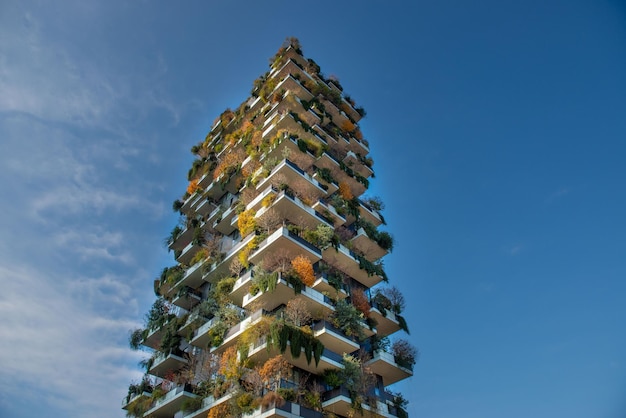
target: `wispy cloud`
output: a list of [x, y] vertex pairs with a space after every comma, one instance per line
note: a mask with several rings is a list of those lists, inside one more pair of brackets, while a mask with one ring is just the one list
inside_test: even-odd
[[[168, 68], [164, 59], [155, 55], [155, 72], [141, 75], [123, 71], [92, 58], [103, 54], [78, 52], [47, 25], [39, 7], [30, 12], [15, 4], [4, 7], [0, 22], [0, 194], [6, 197], [0, 201], [0, 225], [4, 238], [0, 243], [0, 317], [0, 416], [52, 415], [70, 417], [124, 416], [119, 406], [129, 381], [141, 378], [135, 363], [143, 356], [127, 349], [127, 331], [140, 324], [142, 297], [150, 297], [147, 292], [152, 274], [141, 265], [146, 251], [160, 245], [159, 231], [148, 231], [137, 225], [140, 218], [144, 228], [152, 227], [166, 213], [158, 180], [149, 181], [144, 171], [154, 165], [154, 144], [161, 128], [177, 125], [186, 110], [165, 94], [161, 81]], [[87, 13], [97, 17], [99, 12], [77, 4], [75, 10], [57, 10], [58, 14]], [[142, 131], [154, 115], [168, 115], [151, 132]], [[32, 410], [19, 408], [32, 404]]]
[[506, 251], [510, 256], [514, 256], [518, 255], [523, 251], [524, 247], [524, 245], [522, 244], [516, 244], [507, 248]]
[[571, 187], [561, 187], [555, 191], [546, 199], [546, 203], [550, 203], [563, 197], [571, 193], [572, 189]]

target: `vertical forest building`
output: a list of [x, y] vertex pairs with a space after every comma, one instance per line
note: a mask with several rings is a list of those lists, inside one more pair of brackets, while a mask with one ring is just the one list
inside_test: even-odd
[[272, 59], [270, 70], [255, 81], [250, 96], [235, 110], [226, 109], [216, 120], [205, 139], [191, 148], [196, 157], [188, 174], [189, 186], [182, 197], [174, 202], [174, 210], [181, 213], [180, 222], [172, 231], [168, 244], [176, 263], [164, 269], [153, 285], [157, 298], [145, 318], [145, 327], [131, 332], [130, 346], [150, 354], [141, 364], [146, 373], [142, 381], [132, 383], [122, 405], [128, 416], [164, 418], [285, 417], [406, 417], [406, 400], [389, 387], [412, 375], [417, 352], [402, 336], [408, 329], [402, 314], [404, 299], [399, 290], [390, 284], [381, 259], [393, 249], [393, 237], [383, 230], [382, 201], [366, 194], [374, 173], [368, 145], [358, 125], [365, 112], [343, 90], [337, 78], [325, 77], [314, 60], [305, 58], [296, 39], [290, 38]]

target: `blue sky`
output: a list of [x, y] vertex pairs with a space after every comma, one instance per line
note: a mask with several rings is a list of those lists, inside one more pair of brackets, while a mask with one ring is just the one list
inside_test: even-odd
[[370, 144], [377, 174], [371, 192], [386, 201], [385, 217], [398, 245], [386, 261], [388, 276], [407, 295], [410, 339], [423, 353], [413, 378], [396, 386], [410, 398], [409, 414], [419, 418], [580, 417], [619, 418], [626, 415], [626, 221], [626, 5], [619, 1], [499, 1], [373, 2], [267, 2], [107, 2], [73, 1], [59, 2], [3, 1], [0, 5], [0, 260], [0, 416], [123, 417], [120, 405], [130, 380], [139, 379], [138, 354], [127, 349], [127, 330], [139, 325], [152, 300], [152, 279], [172, 260], [162, 243], [177, 220], [169, 207], [183, 191], [192, 157], [188, 149], [205, 136], [214, 118], [226, 107], [235, 107], [248, 96], [253, 80], [267, 69], [268, 60], [288, 35], [300, 38], [305, 55], [316, 59], [325, 74], [337, 74], [347, 92], [369, 112], [361, 127]]

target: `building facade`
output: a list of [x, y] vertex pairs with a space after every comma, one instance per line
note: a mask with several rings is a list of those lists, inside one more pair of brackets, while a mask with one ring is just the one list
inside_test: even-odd
[[398, 332], [408, 330], [402, 314], [404, 300], [397, 288], [389, 285], [381, 259], [394, 248], [392, 236], [378, 227], [384, 224], [382, 201], [365, 195], [374, 172], [368, 145], [357, 124], [365, 114], [343, 90], [337, 79], [324, 77], [315, 61], [303, 57], [298, 40], [291, 38], [275, 54], [268, 72], [256, 80], [250, 97], [235, 111], [228, 109], [217, 118], [205, 140], [191, 148], [197, 157], [188, 173], [189, 185], [183, 197], [174, 202], [174, 210], [181, 213], [181, 222], [173, 230], [168, 241], [177, 263], [165, 269], [155, 281], [156, 301], [147, 314], [145, 327], [131, 333], [130, 346], [152, 354], [142, 363], [147, 373], [142, 381], [131, 384], [122, 405], [129, 416], [167, 418], [225, 417], [229, 416], [290, 417], [356, 416], [405, 417], [406, 402], [401, 394], [390, 392], [388, 386], [411, 376], [417, 352]]

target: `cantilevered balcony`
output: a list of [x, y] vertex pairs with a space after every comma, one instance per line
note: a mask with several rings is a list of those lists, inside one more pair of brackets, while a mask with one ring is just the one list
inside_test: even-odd
[[322, 252], [313, 245], [302, 238], [291, 232], [285, 227], [281, 227], [271, 234], [263, 241], [259, 243], [258, 247], [254, 252], [250, 254], [249, 259], [254, 265], [258, 265], [267, 255], [279, 252], [289, 256], [293, 259], [297, 256], [301, 255], [307, 258], [313, 263], [319, 261], [322, 256]]
[[359, 262], [352, 251], [341, 244], [337, 249], [331, 247], [323, 251], [323, 257], [326, 262], [332, 266], [342, 271], [369, 288], [379, 283], [384, 279], [380, 276], [375, 274], [370, 275], [364, 270], [359, 267]]
[[357, 156], [353, 151], [348, 151], [346, 155], [342, 161], [356, 172], [365, 177], [369, 177], [374, 174], [373, 170], [367, 165], [359, 158]]
[[206, 260], [202, 260], [189, 267], [185, 272], [182, 278], [176, 283], [172, 286], [168, 288], [165, 294], [166, 297], [171, 298], [175, 297], [179, 290], [184, 287], [188, 287], [194, 289], [196, 289], [203, 283], [202, 278], [202, 267], [206, 262]]
[[257, 190], [264, 190], [270, 185], [274, 183], [274, 180], [278, 177], [282, 178], [286, 184], [291, 185], [298, 183], [303, 192], [319, 198], [325, 195], [326, 191], [320, 185], [318, 181], [314, 179], [292, 162], [286, 159], [285, 159], [274, 168], [268, 177], [261, 181], [257, 186]]
[[150, 391], [145, 390], [138, 394], [133, 395], [132, 397], [123, 399], [122, 404], [122, 409], [126, 410], [133, 409], [136, 403], [145, 402], [151, 397], [151, 388]]
[[397, 317], [394, 312], [385, 309], [373, 303], [370, 312], [371, 317], [376, 321], [377, 325], [376, 327], [379, 335], [382, 336], [387, 336], [400, 330], [401, 328], [398, 321]]
[[[285, 359], [296, 367], [315, 374], [320, 374], [326, 369], [331, 369], [338, 370], [343, 368], [343, 360], [342, 356], [328, 349], [324, 349], [323, 353], [321, 354], [319, 363], [315, 364], [315, 359], [311, 359], [309, 364], [303, 351], [299, 357], [295, 358], [291, 355], [289, 342], [287, 348], [282, 354]], [[261, 341], [251, 346], [248, 355], [249, 359], [257, 364], [261, 364], [270, 358], [280, 354], [279, 349], [272, 346], [268, 349], [267, 342]]]
[[271, 311], [281, 305], [286, 305], [290, 300], [299, 299], [303, 301], [306, 305], [307, 310], [315, 316], [324, 316], [330, 314], [334, 309], [332, 300], [321, 293], [311, 288], [305, 286], [301, 292], [297, 294], [292, 286], [279, 276], [275, 289], [273, 291], [259, 292], [254, 295], [248, 294], [244, 295], [242, 305], [244, 308], [252, 304], [259, 306], [268, 311]]
[[203, 275], [201, 276], [202, 280], [210, 282], [215, 282], [229, 274], [229, 267], [232, 261], [247, 244], [254, 239], [254, 234], [250, 234], [242, 240], [238, 242], [231, 248], [226, 253], [221, 261], [211, 264], [207, 264], [202, 268], [205, 270]]
[[232, 224], [232, 221], [236, 214], [236, 208], [239, 199], [235, 200], [225, 209], [222, 212], [214, 221], [213, 226], [216, 230], [225, 235], [227, 235], [233, 232], [235, 228]]
[[333, 123], [338, 126], [344, 126], [342, 125], [348, 123], [352, 124], [352, 122], [348, 116], [332, 102], [330, 100], [324, 99], [323, 103], [327, 113], [331, 115]]
[[181, 409], [183, 402], [187, 399], [195, 398], [199, 396], [192, 393], [192, 387], [188, 385], [181, 385], [172, 389], [161, 398], [155, 401], [149, 410], [144, 415], [145, 417], [158, 418], [171, 418]]
[[346, 114], [355, 122], [360, 122], [358, 121], [362, 119], [361, 113], [355, 109], [355, 108], [346, 98], [342, 98], [341, 109]]
[[305, 100], [309, 100], [314, 97], [312, 93], [305, 87], [295, 78], [289, 74], [280, 82], [275, 87], [274, 91], [279, 91], [283, 90], [292, 92], [300, 98]]
[[370, 208], [365, 204], [361, 200], [360, 202], [359, 211], [362, 218], [372, 223], [377, 227], [384, 223], [380, 214], [375, 210]]
[[200, 314], [196, 309], [190, 313], [186, 320], [185, 324], [180, 327], [177, 334], [185, 338], [190, 338], [194, 335], [194, 331], [200, 326], [208, 321], [206, 317]]
[[388, 353], [382, 350], [378, 350], [371, 353], [372, 359], [366, 362], [365, 364], [370, 367], [373, 373], [382, 376], [384, 386], [388, 386], [413, 375], [412, 366], [410, 367], [401, 366], [390, 352]]
[[[358, 181], [355, 177], [350, 175], [342, 168], [342, 163], [334, 156], [329, 152], [324, 152], [314, 164], [319, 168], [325, 168], [330, 170], [337, 183], [346, 183], [354, 196], [360, 196], [365, 192], [366, 188], [364, 184]], [[348, 170], [351, 169], [344, 164], [343, 166]]]
[[192, 260], [195, 255], [201, 248], [200, 243], [193, 239], [182, 251], [177, 260], [180, 263], [184, 265], [188, 264]]
[[178, 294], [173, 298], [172, 303], [186, 310], [190, 310], [194, 306], [201, 302], [201, 292], [198, 291], [189, 287], [185, 288], [180, 290]]
[[346, 218], [339, 214], [333, 206], [329, 204], [325, 203], [318, 199], [312, 206], [313, 209], [322, 214], [328, 219], [332, 219], [334, 227], [337, 227], [346, 223]]
[[286, 60], [286, 61], [281, 68], [270, 71], [270, 77], [278, 79], [282, 79], [289, 74], [293, 75], [297, 74], [300, 78], [304, 77], [314, 81], [314, 80], [304, 69], [298, 61], [299, 59], [303, 61], [302, 57], [293, 57]]
[[155, 349], [157, 349], [160, 345], [163, 334], [163, 327], [170, 321], [168, 320], [160, 326], [157, 326], [149, 330], [146, 336], [142, 341], [142, 345]]
[[181, 251], [190, 243], [193, 238], [195, 228], [186, 228], [181, 232], [178, 235], [175, 240], [172, 241], [168, 246], [169, 250]]
[[351, 239], [352, 244], [355, 249], [364, 254], [367, 259], [372, 262], [378, 260], [388, 254], [388, 251], [384, 249], [375, 241], [370, 238], [367, 234], [363, 228], [359, 228], [357, 232], [356, 236]]
[[263, 406], [255, 411], [250, 415], [246, 415], [246, 417], [255, 418], [293, 418], [297, 417], [314, 418], [323, 418], [323, 413], [307, 408], [296, 403], [289, 402], [285, 402], [280, 405], [274, 403], [267, 406]]
[[291, 192], [281, 191], [276, 196], [271, 206], [267, 208], [262, 208], [257, 212], [256, 217], [262, 216], [265, 211], [272, 209], [276, 211], [281, 217], [290, 221], [306, 227], [310, 229], [314, 229], [320, 224], [325, 224], [330, 227], [334, 227], [331, 219], [327, 218], [321, 213], [312, 208], [303, 202]]
[[170, 372], [180, 370], [188, 364], [188, 360], [185, 357], [186, 353], [179, 349], [175, 349], [167, 353], [159, 353], [155, 358], [152, 366], [148, 372], [152, 375], [163, 378]]
[[338, 289], [331, 285], [328, 280], [325, 273], [323, 273], [316, 278], [316, 280], [311, 287], [317, 291], [321, 293], [327, 294], [331, 296], [336, 299], [344, 299], [349, 295], [343, 287]]
[[201, 191], [197, 191], [197, 192], [188, 197], [183, 203], [183, 204], [180, 210], [184, 214], [189, 216], [191, 213], [193, 208], [199, 204], [202, 200], [203, 199], [205, 199]]
[[347, 353], [349, 354], [359, 349], [360, 347], [359, 343], [355, 340], [347, 336], [340, 330], [327, 321], [321, 320], [316, 323], [311, 327], [314, 335], [317, 338], [323, 343], [325, 347], [334, 352], [340, 354]]
[[[350, 393], [344, 386], [322, 393], [322, 407], [324, 411], [332, 413], [339, 416], [351, 416], [354, 411], [351, 400]], [[397, 416], [397, 409], [388, 405], [383, 399], [372, 395], [369, 402], [362, 404], [362, 416], [369, 418], [392, 418]]]
[[213, 318], [206, 321], [193, 332], [193, 336], [190, 342], [191, 345], [202, 348], [206, 348], [210, 342], [210, 336], [209, 331], [214, 327], [217, 322], [217, 318]]
[[242, 306], [244, 295], [248, 294], [249, 290], [254, 274], [252, 268], [244, 273], [236, 280], [234, 284], [233, 289], [230, 294], [230, 298], [233, 302], [239, 306]]
[[[187, 412], [182, 415], [183, 418], [206, 418], [210, 409], [221, 404], [230, 400], [233, 396], [234, 392], [230, 391], [225, 395], [216, 399], [212, 394], [203, 399], [201, 406], [198, 410], [194, 411]], [[226, 416], [222, 418], [227, 418]]]
[[247, 317], [243, 318], [245, 312], [242, 308], [241, 312], [242, 316], [242, 320], [228, 330], [224, 336], [224, 341], [217, 347], [212, 347], [211, 352], [215, 354], [221, 354], [228, 348], [235, 345], [245, 330], [253, 326], [261, 321], [263, 317], [269, 314], [267, 310], [263, 309], [259, 309]]

